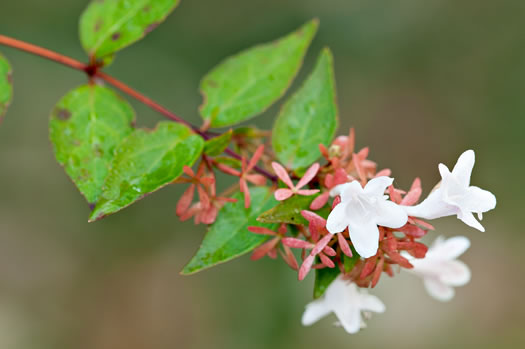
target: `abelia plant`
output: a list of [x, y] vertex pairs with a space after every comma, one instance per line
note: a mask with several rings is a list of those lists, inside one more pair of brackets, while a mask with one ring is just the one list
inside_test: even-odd
[[[164, 186], [185, 184], [184, 193], [173, 205], [180, 220], [194, 219], [195, 223], [209, 226], [201, 246], [182, 271], [185, 276], [249, 253], [254, 260], [280, 257], [302, 280], [311, 272], [315, 274], [314, 301], [307, 305], [302, 321], [307, 326], [333, 311], [346, 332], [355, 333], [365, 324], [361, 312], [384, 312], [386, 306], [364, 289], [376, 287], [384, 273], [391, 277], [404, 270], [422, 277], [429, 294], [440, 300], [450, 300], [455, 288], [470, 281], [470, 269], [457, 259], [471, 245], [466, 237], [440, 238], [429, 249], [420, 239], [435, 228], [426, 220], [454, 215], [468, 225], [483, 231], [483, 226], [473, 217], [495, 208], [495, 195], [469, 184], [474, 163], [474, 152], [469, 150], [462, 154], [451, 172], [443, 163], [438, 166], [443, 180], [420, 204], [421, 182], [417, 177], [408, 191], [396, 187], [390, 169], [380, 169], [376, 163], [368, 159], [369, 149], [356, 150], [355, 130], [334, 139], [338, 123], [333, 58], [329, 48], [321, 50], [313, 69], [299, 88], [284, 102], [271, 132], [261, 131], [253, 127], [234, 127], [262, 113], [281, 98], [294, 80], [318, 27], [318, 20], [312, 20], [281, 39], [246, 50], [223, 61], [201, 80], [203, 103], [199, 109], [203, 122], [201, 126], [193, 125], [103, 71], [114, 59], [117, 52], [147, 35], [177, 6], [178, 0], [106, 0], [91, 2], [80, 20], [80, 37], [88, 56], [86, 64], [43, 48], [0, 35], [0, 43], [44, 57], [86, 73], [89, 82], [66, 93], [51, 113], [49, 132], [56, 159], [85, 198], [90, 209], [89, 220], [95, 221], [121, 210]], [[109, 85], [165, 115], [170, 121], [161, 122], [152, 130], [142, 128], [131, 105]], [[12, 98], [12, 79], [10, 64], [0, 54], [0, 116], [4, 114]], [[217, 193], [216, 175], [219, 171], [239, 179], [223, 193]]]

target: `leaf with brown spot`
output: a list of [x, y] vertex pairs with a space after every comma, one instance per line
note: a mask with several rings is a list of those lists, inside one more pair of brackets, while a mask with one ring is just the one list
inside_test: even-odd
[[130, 45], [139, 40], [158, 26], [175, 8], [178, 4], [180, 0], [107, 0], [105, 1], [92, 1], [83, 13], [80, 22], [80, 36], [83, 47], [90, 56], [99, 59], [116, 52]]
[[57, 161], [62, 165], [69, 176], [89, 203], [96, 202], [101, 192], [104, 181], [108, 173], [115, 149], [122, 140], [133, 131], [132, 123], [134, 119], [134, 112], [130, 105], [108, 88], [94, 85], [86, 85], [75, 89], [68, 93], [56, 106], [52, 114], [50, 122], [50, 138], [53, 145]]
[[105, 180], [103, 190], [95, 207], [90, 216], [89, 220], [94, 221], [116, 212], [128, 206], [147, 195], [173, 182], [183, 173], [184, 166], [192, 166], [202, 153], [204, 142], [201, 136], [194, 134], [192, 130], [181, 124], [167, 121], [160, 122], [154, 130], [137, 129], [122, 141], [115, 152], [108, 175]]

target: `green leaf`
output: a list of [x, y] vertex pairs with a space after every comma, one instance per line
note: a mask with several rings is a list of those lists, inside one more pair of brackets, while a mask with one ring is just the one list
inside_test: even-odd
[[266, 137], [269, 133], [270, 132], [261, 130], [254, 126], [242, 126], [244, 127], [239, 127], [234, 129], [234, 131], [233, 135], [235, 136], [239, 136], [247, 138], [259, 138]]
[[320, 152], [318, 147], [321, 143], [327, 146], [331, 143], [338, 124], [335, 81], [333, 70], [333, 59], [330, 50], [325, 48], [320, 55], [313, 71], [303, 85], [283, 106], [275, 123], [272, 134], [272, 144], [277, 157], [286, 167], [294, 169], [307, 167], [319, 158]]
[[233, 134], [233, 130], [231, 129], [223, 134], [208, 140], [205, 144], [204, 149], [204, 154], [211, 156], [217, 156], [223, 153], [228, 146], [231, 140]]
[[240, 160], [231, 157], [223, 156], [219, 156], [212, 159], [216, 162], [226, 165], [235, 169], [240, 169], [242, 166], [242, 164]]
[[130, 105], [108, 88], [94, 85], [86, 85], [72, 90], [58, 102], [52, 113], [50, 123], [50, 139], [53, 145], [56, 159], [64, 168], [68, 175], [88, 202], [93, 204], [98, 200], [114, 154], [114, 150], [121, 141], [133, 131], [134, 111]]
[[309, 207], [312, 202], [318, 195], [306, 196], [295, 195], [285, 201], [281, 201], [278, 205], [263, 213], [259, 216], [258, 221], [265, 223], [284, 223], [300, 225], [308, 225], [308, 221], [301, 215], [301, 210], [309, 210]]
[[0, 53], [0, 121], [5, 113], [12, 99], [13, 92], [12, 79], [12, 71], [10, 66], [7, 60]]
[[[328, 287], [337, 277], [341, 273], [340, 269], [336, 266], [335, 268], [330, 268], [316, 269], [315, 273], [314, 294], [314, 298], [318, 298], [322, 296]], [[345, 273], [349, 273], [353, 268], [357, 262], [360, 258], [352, 245], [350, 247], [354, 256], [350, 257], [343, 255], [343, 262]]]
[[[308, 225], [308, 221], [301, 215], [301, 210], [310, 210], [310, 204], [320, 194], [316, 194], [311, 196], [305, 196], [295, 195], [284, 201], [279, 202], [279, 204], [271, 209], [261, 214], [257, 220], [263, 223], [285, 223], [299, 225]], [[319, 210], [315, 211], [316, 214], [326, 219], [331, 211], [329, 207], [326, 205]]]
[[248, 226], [264, 226], [274, 230], [275, 225], [265, 225], [260, 223], [256, 220], [260, 213], [268, 209], [276, 204], [271, 191], [265, 187], [250, 187], [251, 201], [251, 206], [248, 210], [244, 208], [244, 202], [242, 194], [239, 192], [232, 196], [238, 200], [234, 203], [225, 205], [220, 211], [217, 219], [215, 223], [211, 225], [205, 236], [201, 246], [196, 254], [184, 268], [181, 274], [188, 275], [230, 260], [251, 251], [265, 241], [269, 237], [255, 234], [247, 230]]
[[201, 83], [201, 91], [205, 100], [199, 109], [204, 120], [210, 121], [212, 127], [222, 127], [236, 124], [260, 114], [284, 94], [301, 66], [303, 58], [311, 41], [317, 30], [318, 20], [312, 20], [294, 32], [285, 37], [273, 42], [257, 46], [242, 52], [225, 60], [204, 77]]
[[352, 251], [352, 257], [349, 257], [345, 255], [343, 255], [344, 259], [343, 258], [344, 269], [346, 273], [350, 272], [358, 261], [359, 261], [360, 257], [356, 251], [355, 250], [353, 246], [350, 246], [350, 247]]
[[105, 181], [103, 191], [90, 217], [90, 222], [99, 219], [109, 214], [114, 213], [177, 179], [182, 173], [184, 165], [192, 166], [202, 152], [204, 143], [201, 137], [193, 134], [191, 130], [183, 125], [171, 122], [160, 122], [154, 130], [137, 129], [120, 143], [115, 153], [109, 174]]
[[139, 40], [158, 26], [174, 9], [178, 4], [180, 0], [92, 0], [82, 15], [80, 21], [80, 37], [83, 47], [89, 55], [96, 58], [100, 58], [109, 55], [126, 47]]
[[314, 296], [315, 299], [321, 297], [325, 292], [328, 287], [337, 277], [340, 273], [340, 270], [337, 266], [333, 268], [329, 268], [315, 269]]

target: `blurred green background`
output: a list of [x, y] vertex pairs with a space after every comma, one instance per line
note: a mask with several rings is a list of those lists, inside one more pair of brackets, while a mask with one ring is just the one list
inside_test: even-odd
[[[497, 194], [498, 208], [485, 217], [486, 234], [468, 228], [453, 217], [437, 222], [438, 233], [449, 235], [465, 234], [473, 244], [463, 258], [474, 272], [471, 284], [459, 289], [453, 302], [442, 304], [428, 297], [420, 280], [405, 274], [383, 279], [374, 292], [387, 304], [387, 312], [368, 321], [368, 329], [352, 336], [333, 326], [333, 316], [307, 329], [299, 324], [303, 308], [311, 298], [313, 277], [299, 284], [294, 273], [282, 263], [266, 259], [251, 263], [247, 256], [193, 276], [183, 277], [177, 274], [199, 246], [205, 227], [179, 222], [173, 211], [182, 188], [169, 187], [102, 221], [87, 224], [88, 207], [60, 167], [55, 163], [47, 135], [48, 115], [55, 102], [71, 88], [85, 82], [83, 74], [12, 49], [0, 47], [15, 68], [15, 100], [0, 129], [0, 348], [87, 348], [107, 349], [164, 348], [377, 348], [515, 348], [525, 344], [525, 318], [523, 252], [523, 182], [525, 139], [525, 3], [520, 0], [403, 0], [399, 1], [375, 0], [185, 0], [165, 23], [142, 41], [120, 53], [109, 72], [188, 119], [198, 123], [199, 79], [224, 57], [257, 43], [268, 41], [288, 33], [312, 17], [320, 18], [321, 26], [300, 75], [291, 89], [298, 87], [322, 46], [331, 46], [335, 56], [342, 134], [351, 126], [356, 126], [358, 146], [371, 146], [371, 158], [392, 169], [397, 182], [406, 188], [415, 176], [421, 176], [427, 193], [438, 180], [437, 162], [453, 165], [461, 151], [474, 148], [478, 158], [472, 182]], [[83, 60], [84, 55], [77, 37], [78, 17], [88, 1], [74, 0], [4, 0], [0, 6], [0, 33], [35, 43]], [[152, 125], [162, 117], [134, 101], [140, 125]], [[274, 107], [252, 122], [269, 129], [278, 109]]]

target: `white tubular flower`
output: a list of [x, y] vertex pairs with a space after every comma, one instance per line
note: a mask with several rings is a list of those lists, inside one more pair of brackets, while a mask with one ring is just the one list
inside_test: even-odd
[[341, 201], [332, 211], [328, 217], [326, 227], [331, 234], [335, 234], [344, 231], [348, 226], [350, 238], [357, 252], [361, 257], [366, 258], [373, 256], [377, 253], [379, 238], [379, 234], [378, 225], [393, 228], [399, 228], [406, 224], [408, 218], [407, 214], [403, 208], [393, 202], [387, 200], [387, 196], [384, 195], [386, 188], [393, 183], [393, 178], [384, 176], [371, 179], [363, 189], [358, 181], [354, 181], [336, 186], [330, 193], [333, 196], [340, 195]]
[[428, 251], [424, 259], [419, 259], [412, 258], [407, 254], [403, 253], [403, 256], [408, 258], [415, 268], [406, 270], [423, 278], [424, 285], [429, 294], [436, 299], [442, 301], [448, 301], [452, 299], [455, 293], [454, 287], [462, 286], [466, 284], [470, 281], [471, 275], [470, 270], [466, 264], [456, 259], [470, 247], [470, 242], [466, 237], [460, 236], [445, 239], [442, 237], [438, 237]]
[[356, 333], [362, 328], [366, 327], [361, 312], [372, 312], [381, 313], [385, 311], [385, 306], [379, 298], [369, 294], [364, 290], [359, 289], [356, 284], [343, 280], [340, 276], [331, 283], [322, 297], [308, 304], [302, 318], [302, 323], [305, 327], [311, 325], [332, 312], [336, 315], [341, 325], [348, 333], [352, 334]]
[[466, 150], [459, 158], [451, 173], [445, 164], [439, 164], [439, 169], [442, 179], [441, 183], [438, 188], [431, 192], [427, 198], [417, 206], [405, 206], [407, 214], [411, 216], [427, 219], [433, 219], [448, 216], [455, 215], [466, 224], [481, 231], [485, 230], [483, 226], [474, 217], [473, 213], [477, 213], [480, 220], [482, 219], [482, 213], [486, 212], [495, 208], [496, 204], [496, 198], [492, 193], [475, 186], [470, 186], [470, 179], [475, 160], [475, 154], [473, 150]]

